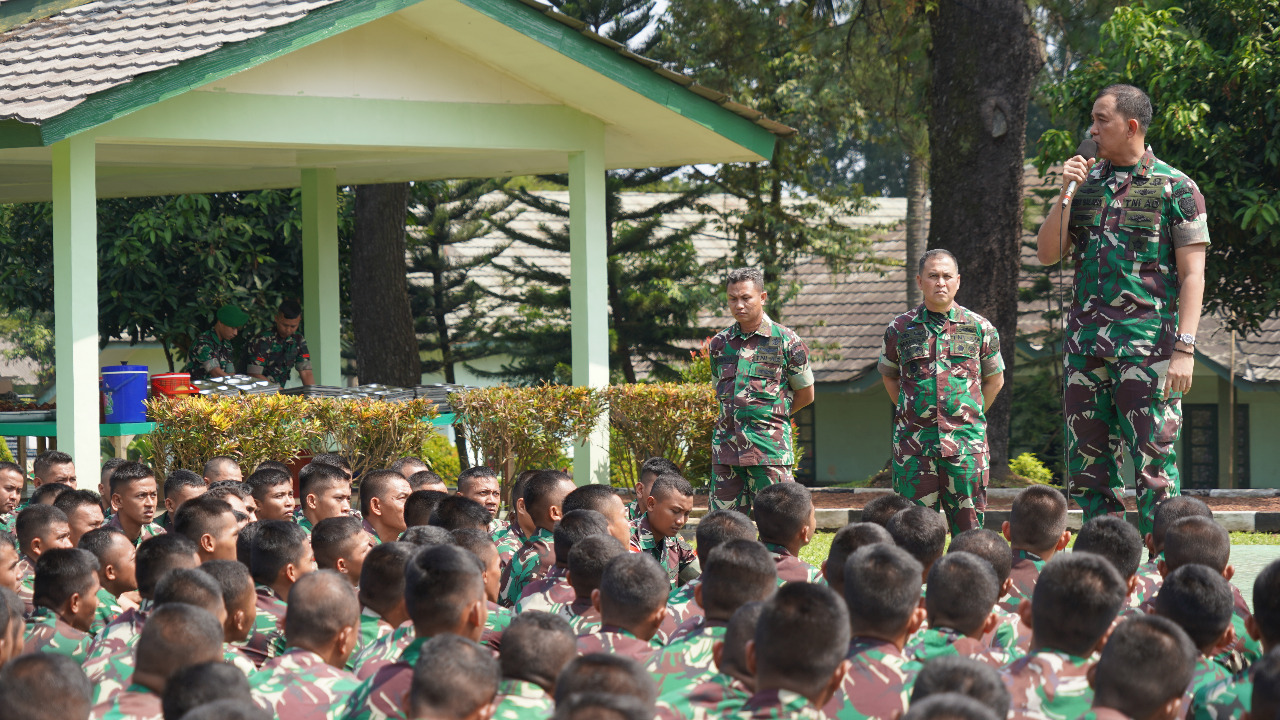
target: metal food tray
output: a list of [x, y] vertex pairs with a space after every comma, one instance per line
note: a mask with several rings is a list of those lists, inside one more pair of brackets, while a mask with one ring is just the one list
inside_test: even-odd
[[17, 423], [50, 421], [55, 420], [56, 410], [26, 410], [24, 411], [0, 411], [0, 423]]

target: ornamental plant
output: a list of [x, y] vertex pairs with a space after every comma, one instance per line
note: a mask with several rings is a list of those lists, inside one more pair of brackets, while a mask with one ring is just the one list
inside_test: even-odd
[[630, 489], [638, 479], [639, 466], [649, 457], [665, 457], [682, 468], [686, 477], [695, 485], [706, 485], [711, 475], [711, 435], [719, 410], [713, 386], [709, 383], [616, 384], [604, 390], [609, 405], [611, 432], [611, 474], [614, 483]]

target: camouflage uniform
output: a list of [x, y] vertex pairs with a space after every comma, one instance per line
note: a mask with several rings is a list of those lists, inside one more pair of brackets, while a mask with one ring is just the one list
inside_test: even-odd
[[19, 578], [18, 596], [24, 603], [24, 616], [29, 617], [34, 610], [33, 594], [34, 588], [35, 562], [21, 553], [16, 570]]
[[1235, 640], [1227, 649], [1215, 657], [1216, 661], [1230, 673], [1237, 673], [1250, 666], [1263, 656], [1262, 644], [1250, 636], [1247, 630], [1246, 621], [1252, 616], [1248, 605], [1239, 590], [1232, 583], [1231, 588], [1234, 604], [1231, 625], [1235, 632]]
[[373, 675], [378, 669], [395, 661], [416, 637], [412, 624], [405, 624], [394, 629], [391, 633], [380, 638], [354, 655], [349, 663], [358, 679], [363, 680]]
[[695, 590], [700, 583], [700, 578], [695, 578], [672, 592], [668, 600], [668, 613], [677, 625], [682, 625], [687, 622], [703, 616], [705, 611], [696, 603]]
[[1129, 598], [1130, 607], [1139, 607], [1145, 602], [1154, 598], [1160, 588], [1163, 579], [1158, 570], [1158, 558], [1140, 565], [1137, 573], [1138, 583], [1134, 591]]
[[718, 672], [712, 650], [715, 643], [724, 640], [728, 622], [699, 618], [699, 622], [681, 637], [674, 639], [652, 656], [647, 669], [658, 682], [658, 692], [663, 695], [675, 692], [684, 692]]
[[1179, 476], [1174, 457], [1182, 420], [1180, 395], [1165, 397], [1162, 385], [1172, 356], [1178, 326], [1176, 248], [1209, 243], [1205, 203], [1196, 183], [1160, 160], [1148, 149], [1133, 169], [1119, 170], [1108, 161], [1099, 161], [1072, 200], [1069, 223], [1074, 267], [1074, 298], [1068, 318], [1065, 348], [1067, 438], [1070, 481], [1086, 521], [1101, 514], [1125, 512], [1118, 491], [1124, 490], [1118, 462], [1121, 443], [1129, 449], [1136, 469], [1140, 532], [1151, 533], [1154, 509], [1161, 500], [1179, 493]]
[[121, 614], [125, 610], [119, 603], [117, 598], [104, 588], [100, 587], [97, 595], [98, 603], [89, 633], [95, 636], [109, 623]]
[[989, 466], [982, 380], [1004, 372], [998, 331], [987, 319], [955, 303], [946, 313], [930, 311], [924, 304], [895, 318], [884, 333], [878, 368], [883, 377], [900, 380], [900, 392], [896, 399], [893, 440], [893, 484], [895, 492], [922, 506], [944, 510], [953, 534], [982, 526]]
[[79, 663], [84, 661], [92, 636], [71, 626], [60, 618], [53, 610], [43, 606], [35, 608], [26, 622], [27, 628], [22, 653], [44, 652], [67, 656]]
[[386, 718], [406, 719], [403, 702], [410, 687], [414, 668], [421, 654], [421, 647], [430, 638], [414, 638], [405, 648], [394, 663], [386, 664], [362, 681], [350, 697], [343, 712], [336, 716], [350, 720], [382, 720]]
[[741, 720], [825, 720], [828, 716], [821, 710], [813, 706], [806, 697], [790, 691], [776, 689], [758, 692], [751, 696], [741, 708], [724, 716]]
[[1006, 667], [1003, 673], [1005, 682], [1010, 691], [1011, 701], [1009, 719], [1029, 718], [1056, 720], [1070, 720], [1088, 712], [1093, 702], [1093, 693], [1086, 676], [1091, 660], [1048, 649], [1040, 649]]
[[314, 531], [314, 526], [311, 522], [305, 515], [302, 508], [298, 507], [293, 512], [291, 518], [292, 521], [303, 529], [310, 535]]
[[656, 638], [647, 642], [638, 638], [629, 631], [614, 625], [602, 624], [591, 632], [579, 636], [577, 643], [579, 654], [601, 653], [614, 654], [630, 657], [646, 666], [662, 646]]
[[237, 668], [248, 678], [258, 671], [258, 670], [251, 657], [235, 645], [231, 643], [224, 643], [224, 662]]
[[[154, 522], [150, 522], [140, 527], [138, 537], [132, 541], [135, 547], [141, 544], [141, 542], [147, 538], [163, 534], [166, 532], [163, 526]], [[118, 514], [114, 514], [104, 522], [104, 527], [110, 527], [125, 532]]]
[[375, 546], [383, 543], [377, 531], [369, 521], [368, 519], [362, 517], [361, 520], [363, 530], [369, 534], [372, 538]]
[[673, 588], [694, 578], [701, 574], [695, 550], [680, 536], [665, 538], [659, 542], [653, 531], [646, 515], [638, 521], [631, 523], [631, 546], [634, 551], [645, 552], [655, 559], [664, 569]]
[[255, 699], [273, 712], [276, 717], [336, 720], [341, 717], [345, 697], [354, 691], [361, 683], [348, 671], [330, 666], [313, 652], [299, 648], [289, 648], [285, 653], [265, 663], [261, 670], [248, 679]]
[[491, 649], [495, 654], [500, 650], [502, 637], [505, 631], [514, 619], [515, 613], [492, 602], [487, 602], [488, 611], [485, 628], [482, 634], [480, 643]]
[[1013, 581], [1009, 594], [998, 606], [1013, 613], [1020, 602], [1031, 599], [1038, 576], [1046, 563], [1036, 554], [1026, 550], [1014, 550], [1010, 576]]
[[1079, 720], [1132, 720], [1127, 715], [1115, 709], [1103, 707], [1093, 707], [1086, 713], [1080, 716]]
[[793, 554], [785, 547], [779, 544], [764, 542], [765, 547], [773, 554], [776, 565], [779, 587], [789, 582], [805, 582], [822, 584], [824, 580], [821, 570], [805, 562]]
[[247, 345], [246, 352], [247, 362], [246, 373], [252, 375], [262, 375], [283, 387], [289, 380], [294, 366], [299, 372], [312, 369], [309, 352], [306, 341], [301, 333], [296, 332], [286, 338], [281, 338], [273, 329], [266, 334], [256, 337]]
[[534, 610], [558, 614], [561, 608], [573, 602], [576, 598], [576, 594], [565, 578], [565, 569], [555, 565], [545, 577], [530, 583], [525, 587], [520, 598], [515, 607], [516, 614]]
[[499, 553], [501, 567], [504, 569], [527, 542], [527, 538], [515, 517], [490, 535]]
[[1189, 718], [1193, 699], [1201, 690], [1212, 687], [1229, 680], [1233, 676], [1228, 671], [1212, 659], [1197, 653], [1196, 663], [1191, 680], [1183, 697], [1182, 714], [1183, 718]]
[[282, 653], [286, 645], [283, 630], [287, 603], [279, 598], [273, 589], [265, 585], [255, 584], [257, 611], [253, 629], [244, 647], [244, 651], [250, 655], [258, 667], [262, 667], [266, 660], [273, 658]]
[[108, 699], [95, 704], [89, 716], [90, 720], [163, 720], [162, 699], [143, 685], [131, 684], [127, 688]]
[[658, 701], [655, 716], [663, 720], [713, 720], [731, 715], [741, 709], [752, 696], [752, 691], [740, 680], [727, 674], [717, 673], [691, 687], [676, 687], [674, 692], [661, 695]]
[[[16, 535], [15, 531], [16, 527], [16, 520], [18, 512], [17, 507], [12, 511], [0, 514], [0, 531], [7, 532]], [[16, 537], [15, 539], [15, 548], [16, 546]]]
[[794, 332], [764, 316], [754, 333], [744, 334], [737, 322], [714, 336], [709, 344], [710, 363], [716, 376], [716, 392], [720, 405], [720, 413], [713, 430], [712, 449], [715, 489], [710, 500], [710, 509], [729, 508], [749, 514], [755, 493], [773, 483], [793, 480], [791, 468], [795, 462], [792, 446], [791, 411], [794, 391], [814, 385], [814, 378], [809, 363], [807, 346]]
[[209, 379], [211, 370], [220, 370], [229, 374], [236, 374], [233, 358], [233, 348], [230, 341], [223, 341], [217, 334], [215, 329], [211, 328], [195, 336], [187, 353], [188, 362], [182, 371], [190, 374], [192, 380]]
[[982, 638], [983, 642], [995, 652], [1006, 656], [1011, 660], [1026, 654], [1029, 650], [1031, 635], [1030, 628], [1023, 623], [1020, 616], [1015, 612], [1008, 611], [998, 604], [992, 609], [999, 619], [999, 624], [989, 633]]
[[980, 661], [998, 670], [1012, 659], [1004, 653], [993, 649], [978, 639], [968, 637], [950, 628], [943, 627], [931, 628], [927, 629], [914, 641], [904, 648], [904, 654], [914, 662], [917, 670], [936, 658], [948, 656], [960, 656]]
[[847, 657], [853, 663], [832, 698], [823, 708], [829, 717], [841, 720], [866, 720], [895, 717], [905, 712], [909, 701], [909, 687], [913, 680], [909, 659], [892, 643], [874, 638], [856, 637], [851, 641]]
[[126, 610], [104, 628], [93, 640], [82, 663], [83, 670], [93, 686], [93, 703], [99, 704], [127, 688], [133, 671], [133, 650], [151, 609], [150, 601], [144, 600], [141, 608]]
[[545, 577], [555, 563], [555, 557], [553, 547], [554, 535], [551, 531], [540, 528], [528, 540], [503, 571], [499, 599], [499, 603], [505, 607], [514, 607], [521, 597], [524, 587], [535, 580]]
[[599, 613], [592, 604], [590, 598], [580, 598], [561, 608], [559, 614], [569, 622], [571, 628], [576, 635], [581, 635], [596, 631], [601, 623], [601, 618]]
[[1192, 702], [1186, 712], [1186, 717], [1190, 720], [1235, 720], [1241, 717], [1243, 713], [1250, 711], [1253, 691], [1253, 669], [1237, 674], [1228, 679], [1201, 689], [1195, 692]]
[[626, 511], [628, 521], [636, 521], [643, 517], [645, 513], [644, 507], [643, 509], [638, 499], [627, 504], [625, 509]]
[[382, 638], [391, 634], [396, 629], [383, 619], [374, 611], [366, 607], [361, 610], [358, 638], [346, 665], [347, 670], [355, 672], [357, 658], [364, 649], [368, 648]]
[[492, 716], [493, 720], [544, 720], [554, 715], [554, 701], [541, 687], [531, 682], [515, 679], [505, 679], [501, 682], [496, 698], [496, 708]]

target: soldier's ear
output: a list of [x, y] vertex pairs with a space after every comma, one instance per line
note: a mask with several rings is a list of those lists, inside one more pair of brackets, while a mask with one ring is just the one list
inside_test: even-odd
[[381, 506], [381, 499], [376, 497], [372, 497], [369, 502], [370, 515], [382, 515]]
[[1063, 550], [1070, 544], [1071, 538], [1071, 530], [1064, 530], [1056, 546], [1056, 550], [1059, 551]]
[[748, 674], [755, 678], [757, 671], [757, 666], [756, 645], [754, 639], [747, 641], [745, 648], [745, 663]]
[[844, 659], [837, 667], [830, 677], [820, 696], [816, 700], [815, 704], [818, 708], [826, 705], [831, 699], [839, 688], [851, 665], [850, 659]]
[[601, 594], [598, 588], [591, 591], [591, 600], [592, 606], [597, 613], [601, 613]]
[[1007, 542], [1012, 542], [1011, 537], [1010, 524], [1008, 521], [1004, 521], [1001, 526], [1001, 533]]
[[725, 672], [722, 662], [724, 647], [724, 641], [717, 641], [713, 643], [712, 650], [713, 660], [716, 667], [721, 673]]
[[1166, 577], [1169, 573], [1168, 566], [1165, 560], [1162, 559], [1157, 562], [1157, 569], [1159, 573], [1162, 578]]
[[1088, 668], [1086, 672], [1086, 676], [1090, 689], [1096, 691], [1096, 677], [1097, 663], [1093, 663]]
[[1138, 587], [1139, 581], [1137, 574], [1136, 574], [1127, 579], [1127, 588], [1126, 597], [1132, 596]]

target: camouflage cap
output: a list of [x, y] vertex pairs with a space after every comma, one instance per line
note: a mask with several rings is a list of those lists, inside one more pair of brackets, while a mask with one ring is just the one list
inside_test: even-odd
[[227, 326], [234, 328], [239, 328], [243, 326], [248, 322], [249, 318], [248, 314], [235, 305], [226, 304], [222, 306], [217, 312], [217, 320]]

